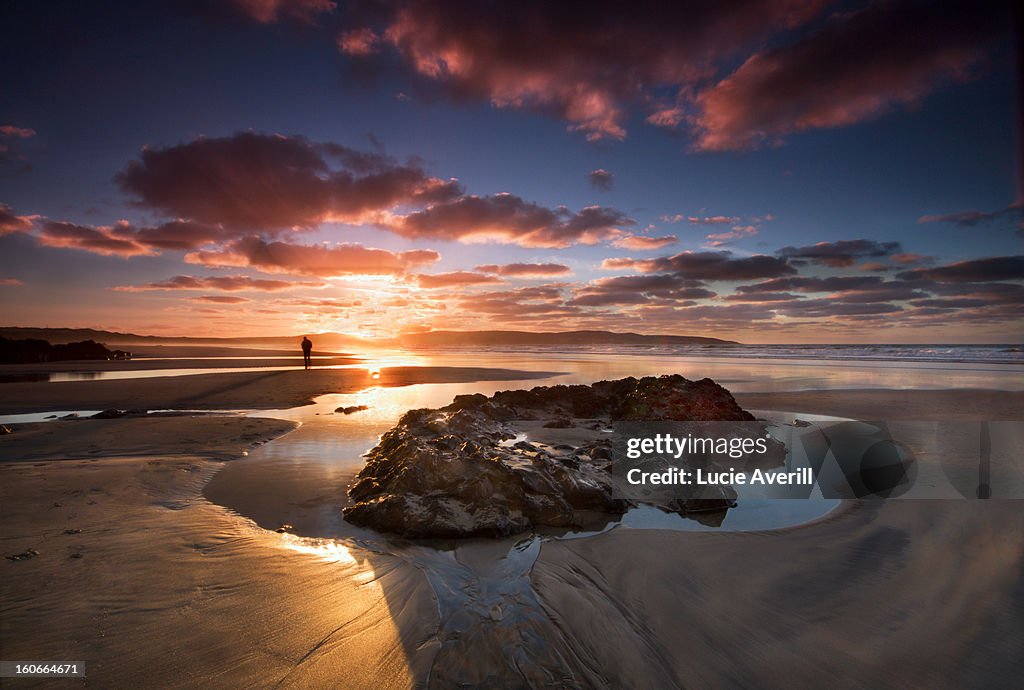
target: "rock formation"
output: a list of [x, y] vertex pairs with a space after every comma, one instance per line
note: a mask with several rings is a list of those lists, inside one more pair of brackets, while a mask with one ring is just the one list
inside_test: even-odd
[[[367, 463], [348, 492], [353, 504], [343, 509], [346, 519], [355, 524], [414, 538], [438, 538], [510, 535], [540, 526], [567, 528], [578, 526], [587, 514], [621, 515], [631, 504], [612, 495], [611, 441], [597, 430], [617, 421], [754, 421], [754, 417], [740, 407], [729, 392], [711, 380], [691, 381], [677, 375], [600, 382], [591, 385], [566, 385], [500, 392], [489, 398], [481, 394], [457, 396], [451, 404], [439, 409], [418, 409], [407, 412], [367, 455]], [[548, 429], [564, 429], [577, 435], [574, 443], [544, 443], [522, 439], [522, 423], [529, 421]], [[736, 497], [727, 486], [720, 500], [678, 501], [664, 508], [683, 513], [727, 509]]]

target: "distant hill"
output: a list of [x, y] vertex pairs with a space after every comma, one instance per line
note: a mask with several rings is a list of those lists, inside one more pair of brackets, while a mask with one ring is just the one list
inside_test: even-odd
[[[42, 339], [54, 344], [94, 340], [108, 346], [131, 347], [182, 345], [188, 346], [259, 347], [279, 347], [292, 350], [297, 348], [303, 334], [256, 337], [222, 338], [210, 337], [176, 337], [154, 336], [89, 329], [10, 327], [0, 327], [0, 337], [15, 339]], [[313, 334], [317, 351], [342, 347], [366, 347], [378, 344], [373, 341], [336, 333]]]
[[400, 336], [399, 341], [402, 345], [416, 347], [489, 346], [538, 346], [561, 345], [711, 345], [738, 344], [733, 341], [701, 336], [649, 335], [603, 331], [531, 332], [498, 330], [494, 331], [434, 331]]
[[[492, 331], [435, 331], [403, 335], [394, 339], [371, 340], [338, 333], [310, 334], [317, 351], [357, 350], [363, 348], [403, 346], [417, 348], [478, 346], [485, 347], [505, 346], [640, 345], [647, 346], [670, 345], [715, 345], [736, 344], [736, 342], [709, 337], [672, 335], [649, 335], [603, 331], [533, 332], [496, 330]], [[53, 344], [62, 344], [93, 340], [109, 347], [141, 351], [147, 346], [200, 346], [295, 349], [303, 334], [256, 337], [222, 338], [151, 336], [91, 329], [0, 327], [0, 337], [15, 339], [34, 339], [45, 340]]]

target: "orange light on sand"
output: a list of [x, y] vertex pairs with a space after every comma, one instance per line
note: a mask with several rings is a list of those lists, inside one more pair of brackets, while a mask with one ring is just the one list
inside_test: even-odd
[[283, 545], [291, 550], [320, 557], [325, 561], [350, 565], [358, 563], [347, 546], [335, 540], [306, 538], [282, 532]]

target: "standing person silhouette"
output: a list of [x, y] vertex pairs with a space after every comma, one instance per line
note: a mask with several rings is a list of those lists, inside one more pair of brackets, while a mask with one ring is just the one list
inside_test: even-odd
[[312, 341], [305, 335], [301, 344], [303, 354], [304, 368], [308, 370], [311, 368], [311, 361]]

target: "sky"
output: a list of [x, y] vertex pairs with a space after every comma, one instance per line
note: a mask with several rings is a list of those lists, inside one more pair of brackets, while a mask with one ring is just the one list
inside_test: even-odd
[[98, 328], [143, 334], [241, 337], [335, 331], [374, 338], [431, 330], [607, 330], [722, 337], [747, 342], [1022, 342], [1024, 331], [1024, 200], [1019, 13], [1011, 3], [793, 0], [668, 3], [279, 0], [208, 0], [120, 3], [11, 0], [0, 8], [0, 298], [5, 326]]

